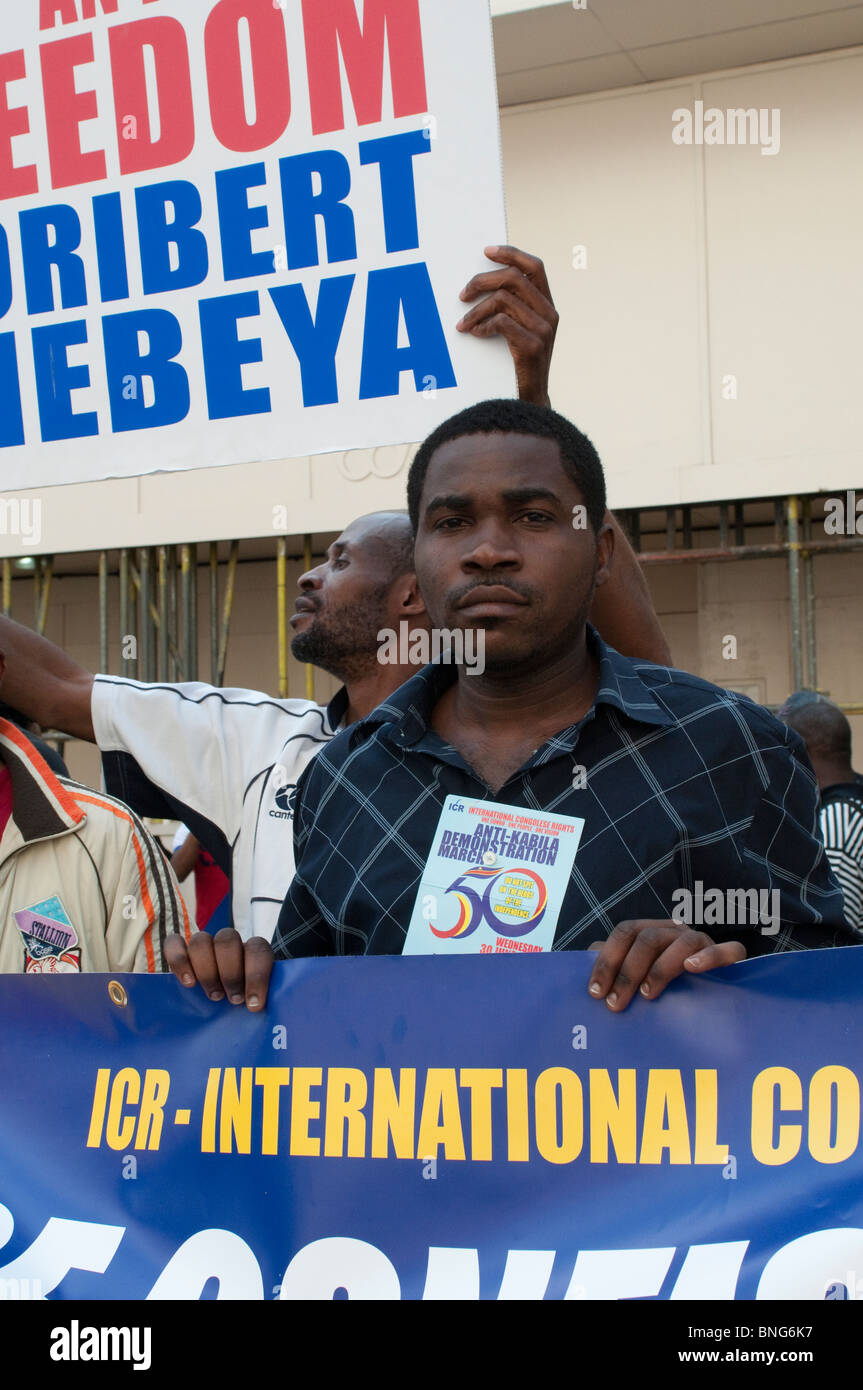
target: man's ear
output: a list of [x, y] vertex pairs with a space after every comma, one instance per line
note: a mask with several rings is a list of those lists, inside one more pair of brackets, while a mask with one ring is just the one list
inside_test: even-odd
[[416, 574], [412, 572], [407, 572], [398, 579], [393, 587], [392, 597], [397, 613], [399, 618], [418, 617], [426, 613], [426, 606], [419, 590]]
[[613, 566], [615, 543], [615, 533], [611, 524], [604, 522], [597, 534], [597, 566], [594, 584], [598, 587], [606, 583], [610, 578]]

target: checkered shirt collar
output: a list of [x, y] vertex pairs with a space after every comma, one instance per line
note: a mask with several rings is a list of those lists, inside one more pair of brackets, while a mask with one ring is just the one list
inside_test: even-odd
[[[354, 725], [354, 737], [356, 744], [379, 726], [391, 725], [394, 738], [402, 747], [415, 745], [428, 733], [433, 709], [442, 695], [457, 679], [457, 666], [437, 663], [426, 667], [400, 687], [365, 718]], [[599, 658], [600, 673], [599, 686], [589, 718], [593, 717], [596, 707], [602, 704], [613, 706], [633, 721], [658, 726], [670, 726], [676, 722], [673, 715], [659, 702], [651, 689], [641, 679], [637, 671], [645, 664], [626, 658], [605, 643], [593, 627], [587, 625], [588, 648]], [[556, 736], [555, 742], [563, 746], [577, 741], [577, 726]]]

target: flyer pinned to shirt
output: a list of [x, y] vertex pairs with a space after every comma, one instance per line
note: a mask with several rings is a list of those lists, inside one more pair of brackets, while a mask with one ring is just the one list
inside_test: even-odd
[[446, 797], [418, 892], [403, 951], [403, 955], [537, 953], [551, 949], [561, 908], [584, 824], [581, 818], [530, 812], [522, 808], [452, 796]]

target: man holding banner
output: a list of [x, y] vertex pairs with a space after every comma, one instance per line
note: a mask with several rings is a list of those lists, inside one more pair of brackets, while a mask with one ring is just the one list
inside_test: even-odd
[[[242, 936], [270, 939], [294, 870], [291, 839], [292, 793], [308, 762], [341, 726], [366, 716], [416, 671], [416, 665], [379, 663], [377, 633], [407, 620], [420, 633], [431, 625], [413, 573], [413, 537], [408, 517], [388, 512], [353, 522], [331, 547], [327, 562], [299, 579], [301, 592], [294, 617], [294, 653], [334, 674], [345, 686], [327, 706], [300, 699], [278, 700], [255, 690], [219, 690], [202, 683], [148, 685], [106, 675], [94, 677], [53, 645], [7, 618], [0, 618], [0, 636], [6, 651], [8, 697], [42, 724], [100, 744], [108, 790], [143, 815], [181, 820], [232, 879], [232, 920]], [[548, 373], [557, 321], [543, 262], [513, 247], [487, 248], [501, 268], [475, 276], [462, 293], [473, 304], [459, 327], [477, 338], [503, 337], [509, 345], [520, 390], [526, 399], [548, 402]], [[591, 616], [613, 646], [648, 659], [668, 660], [667, 647], [636, 558], [610, 514], [605, 518], [620, 537], [615, 575], [598, 594]]]
[[[522, 397], [544, 405], [557, 320], [542, 262], [505, 244], [488, 246], [486, 267], [461, 291], [465, 314], [454, 332], [442, 307], [458, 295], [458, 268], [505, 228], [491, 30], [485, 0], [458, 4], [460, 50], [453, 52], [451, 5], [408, 3], [249, 4], [242, 18], [233, 4], [213, 0], [196, 8], [170, 4], [160, 15], [115, 15], [110, 7], [26, 6], [9, 22], [2, 74], [16, 92], [0, 160], [0, 320], [0, 436], [6, 485], [28, 486], [284, 457], [287, 439], [299, 454], [421, 438], [431, 417], [484, 395], [507, 393], [515, 382]], [[101, 744], [108, 788], [144, 815], [177, 817], [233, 879], [233, 921], [243, 936], [271, 936], [294, 869], [289, 834], [294, 788], [306, 764], [343, 723], [367, 714], [416, 668], [377, 663], [376, 632], [408, 618], [424, 633], [430, 624], [413, 580], [409, 525], [389, 515], [345, 530], [326, 564], [307, 574], [294, 624], [300, 650], [317, 644], [317, 661], [347, 685], [329, 707], [200, 685], [151, 687], [93, 675], [23, 629], [3, 623], [10, 697], [47, 724]], [[623, 561], [592, 616], [609, 641], [630, 654], [666, 661], [668, 654], [638, 564], [620, 536]], [[353, 646], [339, 653], [320, 638], [343, 618]], [[158, 102], [145, 78], [145, 56], [154, 62]], [[83, 154], [78, 140], [83, 122], [93, 147]], [[247, 39], [252, 68], [239, 61]]]
[[[481, 675], [444, 663], [430, 666], [321, 752], [297, 788], [295, 828], [297, 868], [275, 935], [275, 956], [456, 953], [583, 949], [603, 938], [589, 991], [615, 1011], [624, 1010], [636, 991], [655, 1000], [673, 979], [772, 951], [855, 944], [815, 823], [817, 791], [799, 739], [752, 701], [680, 672], [626, 659], [608, 647], [587, 622], [595, 590], [608, 581], [613, 550], [601, 463], [590, 441], [559, 415], [524, 403], [499, 400], [473, 407], [440, 426], [420, 447], [407, 482], [417, 575], [433, 623], [447, 631], [479, 627], [485, 636], [485, 670]], [[168, 962], [186, 986], [199, 980], [209, 995], [262, 1008], [272, 955], [266, 945], [223, 932], [215, 942], [168, 942]]]

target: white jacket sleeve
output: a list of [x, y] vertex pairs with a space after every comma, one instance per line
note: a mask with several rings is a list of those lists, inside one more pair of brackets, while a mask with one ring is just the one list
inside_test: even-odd
[[[148, 782], [217, 827], [231, 844], [241, 826], [243, 801], [248, 785], [264, 768], [277, 762], [280, 750], [296, 731], [305, 738], [311, 710], [320, 715], [323, 738], [323, 712], [305, 700], [278, 701], [260, 692], [237, 689], [219, 689], [200, 683], [149, 685], [110, 676], [99, 676], [93, 685], [92, 714], [96, 740], [103, 753], [124, 753], [134, 760]], [[159, 814], [158, 810], [136, 803], [131, 786], [111, 785], [110, 790], [144, 814]]]

